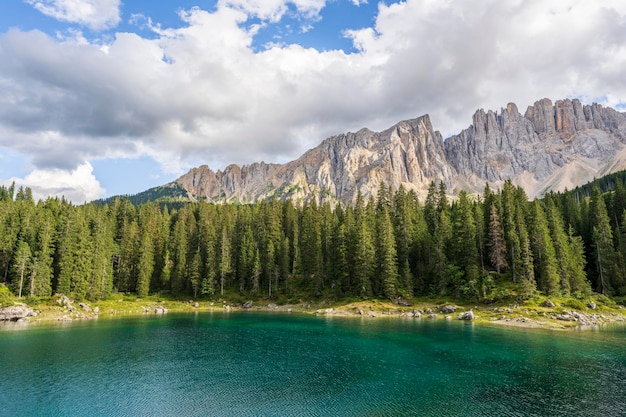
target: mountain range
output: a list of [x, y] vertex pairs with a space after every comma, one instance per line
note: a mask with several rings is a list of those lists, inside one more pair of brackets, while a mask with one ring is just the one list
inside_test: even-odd
[[577, 99], [552, 101], [544, 98], [529, 106], [523, 115], [513, 102], [498, 111], [476, 110], [469, 128], [444, 140], [440, 132], [434, 129], [428, 115], [400, 122], [384, 131], [376, 132], [366, 129], [329, 137], [294, 161], [283, 164], [254, 163], [242, 166], [230, 165], [223, 170], [214, 171], [205, 165], [192, 169], [173, 182], [146, 192], [155, 195], [185, 196], [193, 200], [248, 203], [271, 198], [305, 201], [353, 203], [359, 190], [366, 199], [376, 193], [382, 181], [397, 190], [401, 185], [423, 197], [431, 181], [444, 182], [451, 196], [462, 190], [481, 193], [487, 182], [496, 189], [507, 179], [524, 188], [531, 199], [551, 190], [560, 191], [573, 188], [600, 176], [626, 169], [626, 114], [598, 104], [584, 105]]

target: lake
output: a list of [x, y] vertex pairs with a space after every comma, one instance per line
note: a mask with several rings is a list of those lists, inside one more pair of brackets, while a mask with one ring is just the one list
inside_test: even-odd
[[245, 312], [227, 313], [222, 312], [95, 320], [47, 327], [35, 325], [19, 331], [12, 325], [0, 327], [0, 416], [603, 416], [626, 415], [626, 328], [617, 326], [593, 331], [563, 332], [504, 328], [458, 322], [404, 319], [323, 318], [291, 314]]

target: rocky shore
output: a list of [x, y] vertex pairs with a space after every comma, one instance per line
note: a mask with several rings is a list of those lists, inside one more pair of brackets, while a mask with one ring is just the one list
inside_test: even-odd
[[452, 303], [441, 303], [425, 301], [415, 302], [399, 298], [392, 301], [380, 300], [372, 300], [347, 303], [332, 303], [328, 301], [314, 302], [303, 302], [279, 305], [273, 302], [248, 300], [242, 303], [234, 303], [226, 300], [214, 301], [187, 301], [160, 299], [140, 299], [120, 296], [116, 299], [95, 303], [77, 302], [63, 295], [52, 298], [48, 303], [30, 307], [22, 303], [6, 306], [0, 306], [0, 322], [35, 322], [42, 323], [58, 321], [62, 322], [93, 319], [101, 317], [140, 315], [161, 315], [169, 313], [194, 312], [270, 311], [288, 313], [307, 314], [332, 317], [359, 317], [365, 320], [388, 317], [416, 320], [458, 320], [477, 323], [532, 328], [559, 329], [578, 329], [591, 328], [611, 323], [619, 323], [626, 322], [626, 311], [621, 305], [609, 306], [599, 306], [591, 300], [584, 308], [574, 309], [560, 303], [547, 300], [539, 304], [485, 305], [459, 305]]

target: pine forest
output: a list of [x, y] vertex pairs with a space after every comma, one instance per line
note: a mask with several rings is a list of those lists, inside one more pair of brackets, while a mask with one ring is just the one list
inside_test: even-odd
[[522, 189], [507, 181], [501, 189], [491, 190], [488, 185], [480, 197], [462, 192], [454, 199], [449, 199], [444, 185], [432, 183], [424, 201], [405, 189], [391, 190], [382, 183], [376, 199], [365, 201], [359, 196], [354, 206], [305, 204], [274, 200], [247, 205], [215, 205], [203, 202], [145, 203], [135, 206], [127, 198], [117, 198], [108, 203], [91, 203], [77, 206], [58, 198], [35, 202], [29, 188], [0, 187], [0, 280], [18, 297], [44, 298], [59, 293], [86, 300], [105, 299], [113, 293], [135, 293], [139, 298], [153, 294], [199, 298], [231, 296], [267, 298], [280, 302], [307, 297], [392, 299], [398, 297], [435, 296], [482, 301], [539, 294], [585, 298], [593, 292], [619, 297], [626, 296], [626, 189], [618, 176], [605, 193], [597, 185], [564, 193], [552, 193], [530, 202]]

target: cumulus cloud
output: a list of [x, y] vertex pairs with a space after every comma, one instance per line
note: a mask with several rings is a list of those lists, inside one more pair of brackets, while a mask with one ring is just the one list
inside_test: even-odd
[[36, 169], [23, 178], [18, 178], [14, 177], [8, 180], [3, 181], [6, 186], [14, 182], [18, 186], [31, 187], [35, 200], [45, 199], [49, 196], [58, 197], [64, 197], [75, 204], [79, 204], [99, 198], [105, 191], [93, 174], [93, 168], [88, 162], [82, 164], [70, 171], [59, 169]]
[[120, 21], [120, 0], [25, 0], [25, 1], [44, 14], [59, 20], [81, 25], [97, 31], [111, 28], [116, 26]]
[[0, 145], [31, 156], [38, 169], [73, 169], [93, 158], [151, 156], [175, 171], [200, 161], [218, 169], [231, 162], [244, 163], [261, 160], [279, 162], [294, 158], [329, 135], [362, 128], [383, 129], [404, 118], [430, 113], [435, 127], [450, 135], [467, 126], [476, 108], [497, 109], [512, 101], [522, 108], [545, 96], [554, 99], [573, 97], [615, 105], [626, 102], [626, 78], [622, 76], [626, 61], [626, 3], [619, 0], [563, 0], [556, 2], [529, 0], [468, 2], [463, 0], [411, 0], [391, 5], [380, 3], [375, 24], [365, 28], [346, 28], [345, 35], [351, 39], [358, 52], [304, 48], [296, 44], [272, 45], [258, 52], [252, 46], [259, 27], [248, 23], [253, 16], [266, 24], [279, 20], [290, 7], [314, 19], [324, 7], [324, 0], [262, 1], [220, 0], [214, 12], [195, 8], [181, 12], [182, 28], [162, 28], [154, 23], [155, 36], [148, 39], [132, 33], [118, 33], [107, 46], [69, 39], [53, 39], [43, 33], [13, 30], [0, 36]]
[[325, 6], [326, 0], [229, 0], [218, 0], [218, 7], [227, 7], [242, 11], [247, 15], [255, 17], [272, 22], [278, 22], [288, 10], [290, 5], [295, 8], [296, 12], [304, 18], [317, 18], [322, 8]]

